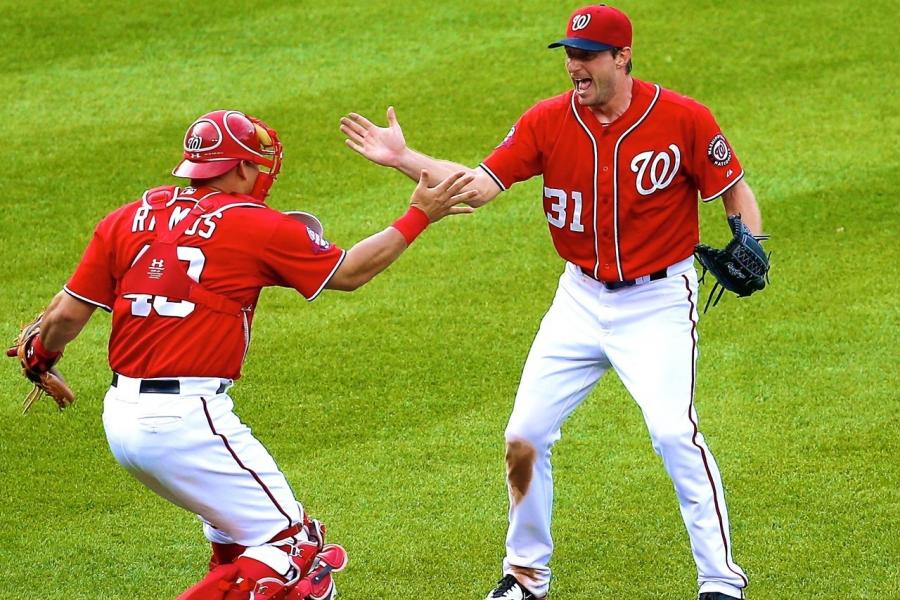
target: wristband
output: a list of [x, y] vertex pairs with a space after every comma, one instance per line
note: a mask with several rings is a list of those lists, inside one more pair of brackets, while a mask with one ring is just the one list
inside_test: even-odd
[[399, 231], [406, 241], [408, 247], [416, 238], [420, 234], [427, 228], [430, 223], [428, 216], [419, 208], [415, 206], [410, 206], [406, 213], [392, 224], [392, 227]]
[[31, 343], [26, 345], [25, 362], [29, 369], [41, 373], [48, 371], [52, 366], [56, 364], [63, 353], [58, 351], [55, 352], [47, 350], [41, 342], [39, 335], [31, 339]]

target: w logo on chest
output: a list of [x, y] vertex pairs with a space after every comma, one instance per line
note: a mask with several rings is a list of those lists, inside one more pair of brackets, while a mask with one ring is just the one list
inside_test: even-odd
[[641, 152], [635, 156], [630, 165], [632, 172], [636, 173], [636, 188], [639, 194], [646, 196], [670, 186], [680, 167], [681, 156], [678, 146], [674, 144], [670, 144], [667, 151], [658, 152], [650, 151]]

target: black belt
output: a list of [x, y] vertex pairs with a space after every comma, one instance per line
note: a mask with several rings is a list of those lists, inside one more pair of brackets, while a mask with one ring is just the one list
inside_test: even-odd
[[[172, 379], [142, 379], [139, 385], [139, 393], [156, 394], [180, 394], [180, 381]], [[228, 386], [227, 382], [222, 381], [216, 393], [219, 394], [226, 392]], [[116, 388], [118, 381], [118, 374], [113, 372], [111, 385]]]
[[[600, 283], [608, 290], [612, 291], [636, 285], [639, 281], [635, 280], [626, 280], [609, 282], [597, 280]], [[666, 278], [668, 274], [665, 268], [650, 274], [649, 275], [649, 281], [654, 281]], [[592, 279], [596, 280], [593, 275], [592, 271], [583, 267], [579, 267], [583, 273]]]

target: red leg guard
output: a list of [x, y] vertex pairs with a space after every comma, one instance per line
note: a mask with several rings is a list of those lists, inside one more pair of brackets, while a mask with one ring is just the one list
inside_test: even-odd
[[[234, 566], [238, 568], [239, 574], [243, 580], [255, 583], [251, 588], [254, 600], [273, 600], [282, 598], [287, 590], [286, 586], [287, 580], [280, 574], [267, 565], [257, 560], [244, 556], [235, 559]], [[250, 596], [249, 591], [239, 590], [227, 592], [223, 600], [247, 600]]]
[[[235, 565], [222, 565], [210, 571], [202, 580], [179, 595], [176, 600], [224, 600], [230, 589], [234, 587], [239, 576], [239, 568]], [[249, 597], [249, 588], [248, 586], [245, 598]]]
[[252, 558], [240, 556], [231, 564], [218, 566], [211, 571], [199, 582], [181, 594], [176, 600], [249, 600], [252, 592], [254, 600], [282, 600], [288, 590], [288, 582], [292, 588], [297, 579], [290, 582], [268, 565]]
[[209, 566], [210, 571], [221, 565], [225, 565], [233, 563], [246, 549], [246, 547], [238, 544], [224, 544], [211, 542], [212, 552], [210, 559]]
[[288, 593], [284, 600], [332, 600], [336, 594], [332, 574], [343, 570], [348, 561], [347, 553], [342, 546], [335, 544], [325, 544], [320, 553], [318, 553], [311, 569]]
[[[255, 600], [292, 600], [296, 599], [331, 600], [334, 594], [334, 586], [331, 573], [342, 569], [346, 563], [346, 552], [338, 545], [324, 544], [325, 528], [320, 522], [310, 519], [304, 514], [302, 527], [310, 541], [296, 542], [292, 541], [302, 526], [295, 526], [275, 535], [267, 546], [250, 548], [237, 544], [212, 543], [212, 552], [209, 565], [210, 571], [204, 579], [184, 592], [175, 600], [249, 600], [251, 596]], [[294, 543], [282, 545], [278, 542], [289, 540]]]

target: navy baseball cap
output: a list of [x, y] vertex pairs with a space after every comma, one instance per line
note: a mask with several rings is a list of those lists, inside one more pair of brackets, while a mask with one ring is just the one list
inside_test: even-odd
[[615, 48], [630, 47], [632, 43], [632, 25], [626, 14], [615, 8], [604, 4], [587, 6], [575, 11], [570, 18], [565, 38], [551, 44], [547, 48], [554, 48], [562, 46], [570, 47], [593, 52], [598, 52]]

